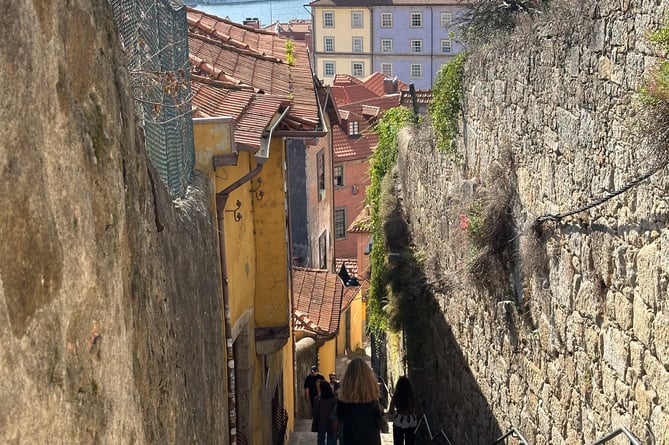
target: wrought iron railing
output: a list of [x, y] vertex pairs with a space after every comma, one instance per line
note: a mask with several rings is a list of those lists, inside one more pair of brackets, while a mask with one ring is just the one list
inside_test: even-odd
[[512, 427], [509, 431], [496, 440], [492, 445], [494, 445], [504, 442], [505, 444], [508, 437], [512, 437], [517, 439], [521, 442], [526, 445], [529, 445], [526, 439], [519, 430], [514, 427]]
[[630, 444], [637, 445], [641, 445], [641, 441], [627, 428], [623, 426], [615, 430], [603, 438], [593, 443], [593, 445], [600, 445], [605, 443], [616, 437], [621, 434], [624, 434], [630, 440]]

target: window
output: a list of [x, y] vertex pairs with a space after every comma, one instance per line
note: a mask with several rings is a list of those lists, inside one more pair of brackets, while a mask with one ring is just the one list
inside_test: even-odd
[[384, 53], [392, 53], [393, 47], [393, 40], [391, 39], [381, 39], [380, 44], [381, 42], [381, 52]]
[[393, 24], [393, 18], [392, 13], [382, 13], [381, 16], [381, 27], [384, 28], [392, 28]]
[[363, 77], [364, 75], [364, 64], [361, 62], [353, 62], [352, 65], [352, 75], [356, 77]]
[[411, 70], [410, 77], [413, 78], [421, 78], [422, 76], [422, 68], [421, 64], [411, 64]]
[[352, 42], [352, 52], [355, 53], [362, 53], [363, 51], [363, 38], [361, 37], [353, 37]]
[[324, 11], [323, 14], [323, 27], [330, 28], [334, 27], [334, 12], [332, 11]]
[[334, 214], [334, 226], [335, 238], [345, 238], [346, 234], [346, 222], [345, 215], [346, 213], [344, 207], [339, 209], [335, 209]]
[[349, 136], [352, 136], [359, 135], [359, 122], [357, 121], [349, 121]]
[[319, 237], [318, 244], [319, 242], [319, 269], [327, 269], [327, 233], [325, 230]]
[[411, 13], [411, 17], [410, 26], [415, 28], [416, 27], [422, 27], [422, 13]]
[[422, 40], [416, 39], [412, 39], [410, 42], [411, 52], [414, 53], [421, 53], [422, 51]]
[[382, 63], [381, 66], [382, 73], [383, 73], [385, 77], [389, 77], [387, 78], [393, 77], [392, 68], [392, 64], [390, 63]]
[[324, 152], [322, 151], [317, 154], [317, 169], [318, 191], [318, 202], [324, 200], [325, 194], [325, 175], [324, 156]]
[[451, 53], [452, 49], [452, 43], [450, 39], [445, 39], [441, 40], [441, 52], [444, 53]]
[[324, 76], [328, 77], [332, 77], [335, 75], [336, 71], [335, 66], [335, 62], [333, 61], [325, 61], [323, 66], [323, 70]]
[[343, 168], [343, 166], [339, 165], [340, 166], [335, 166], [333, 171], [334, 185], [336, 187], [340, 187], [344, 185]]
[[334, 52], [334, 37], [324, 37], [324, 51], [327, 52]]
[[440, 19], [441, 27], [443, 28], [447, 28], [451, 25], [452, 17], [452, 13], [448, 12], [442, 12], [440, 15]]
[[352, 28], [362, 28], [363, 26], [363, 12], [359, 11], [352, 11], [351, 16], [351, 24]]

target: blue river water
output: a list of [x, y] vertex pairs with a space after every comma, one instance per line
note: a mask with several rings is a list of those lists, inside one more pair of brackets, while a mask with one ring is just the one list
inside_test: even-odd
[[283, 23], [287, 22], [291, 19], [310, 19], [310, 8], [307, 6], [310, 0], [269, 0], [249, 1], [229, 0], [224, 4], [210, 5], [198, 4], [195, 9], [224, 18], [227, 17], [233, 21], [241, 24], [247, 18], [258, 18], [262, 27], [270, 25], [278, 20]]

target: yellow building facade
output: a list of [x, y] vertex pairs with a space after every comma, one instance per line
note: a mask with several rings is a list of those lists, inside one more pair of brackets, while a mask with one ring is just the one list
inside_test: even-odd
[[349, 74], [361, 78], [366, 77], [372, 73], [372, 33], [371, 12], [369, 8], [363, 7], [323, 6], [312, 5], [313, 24], [314, 68], [316, 74], [326, 85], [330, 84], [335, 74]]
[[292, 423], [292, 416], [286, 416], [294, 411], [293, 378], [293, 354], [290, 312], [291, 304], [289, 268], [289, 254], [286, 217], [285, 170], [285, 144], [283, 138], [270, 139], [266, 148], [260, 152], [236, 151], [232, 136], [233, 121], [228, 118], [194, 119], [194, 137], [196, 152], [196, 167], [209, 175], [212, 193], [211, 200], [216, 209], [217, 220], [211, 222], [218, 228], [219, 248], [223, 281], [221, 285], [224, 302], [224, 320], [227, 346], [229, 407], [228, 412], [231, 423], [231, 437], [244, 436], [249, 444], [266, 444], [274, 442], [273, 421], [279, 416]]

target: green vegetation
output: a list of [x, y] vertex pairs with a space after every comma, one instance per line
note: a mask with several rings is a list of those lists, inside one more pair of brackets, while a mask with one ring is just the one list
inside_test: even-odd
[[[669, 61], [663, 57], [655, 71], [653, 71], [650, 77], [646, 82], [642, 90], [642, 97], [647, 104], [654, 105], [661, 105], [661, 103], [669, 103]], [[669, 51], [669, 24], [663, 28], [650, 35], [651, 41], [661, 46], [664, 51]]]
[[438, 138], [437, 145], [438, 149], [445, 152], [453, 152], [454, 140], [458, 132], [458, 118], [462, 108], [463, 96], [462, 80], [465, 60], [467, 56], [463, 53], [459, 53], [454, 59], [440, 70], [435, 81], [433, 89], [433, 99], [430, 105], [429, 110], [433, 125]]
[[549, 4], [550, 0], [474, 0], [471, 2], [470, 13], [467, 23], [462, 30], [462, 37], [464, 41], [470, 44], [479, 44], [487, 42], [498, 37], [500, 33], [508, 33], [515, 29], [520, 16], [533, 16], [542, 12]]
[[641, 90], [641, 101], [644, 107], [644, 121], [641, 126], [651, 153], [650, 158], [654, 160], [659, 169], [669, 164], [669, 62], [666, 55], [669, 50], [669, 24], [665, 24], [664, 27], [650, 35], [650, 40], [659, 46], [662, 52], [659, 63], [645, 80]]
[[286, 61], [289, 66], [294, 66], [295, 64], [294, 46], [292, 40], [288, 39], [285, 43], [285, 47], [287, 55], [286, 56]]
[[398, 135], [400, 130], [412, 122], [413, 116], [409, 109], [402, 107], [397, 107], [386, 111], [376, 126], [375, 131], [379, 138], [378, 145], [370, 161], [370, 175], [371, 183], [367, 190], [367, 203], [370, 207], [372, 218], [371, 228], [373, 239], [372, 249], [370, 254], [371, 272], [371, 284], [367, 308], [367, 322], [370, 331], [376, 334], [385, 332], [388, 325], [387, 315], [384, 310], [384, 306], [388, 303], [388, 257], [389, 249], [386, 242], [386, 236], [384, 228], [388, 210], [382, 207], [382, 184], [387, 175], [391, 172], [397, 161], [398, 149]]

